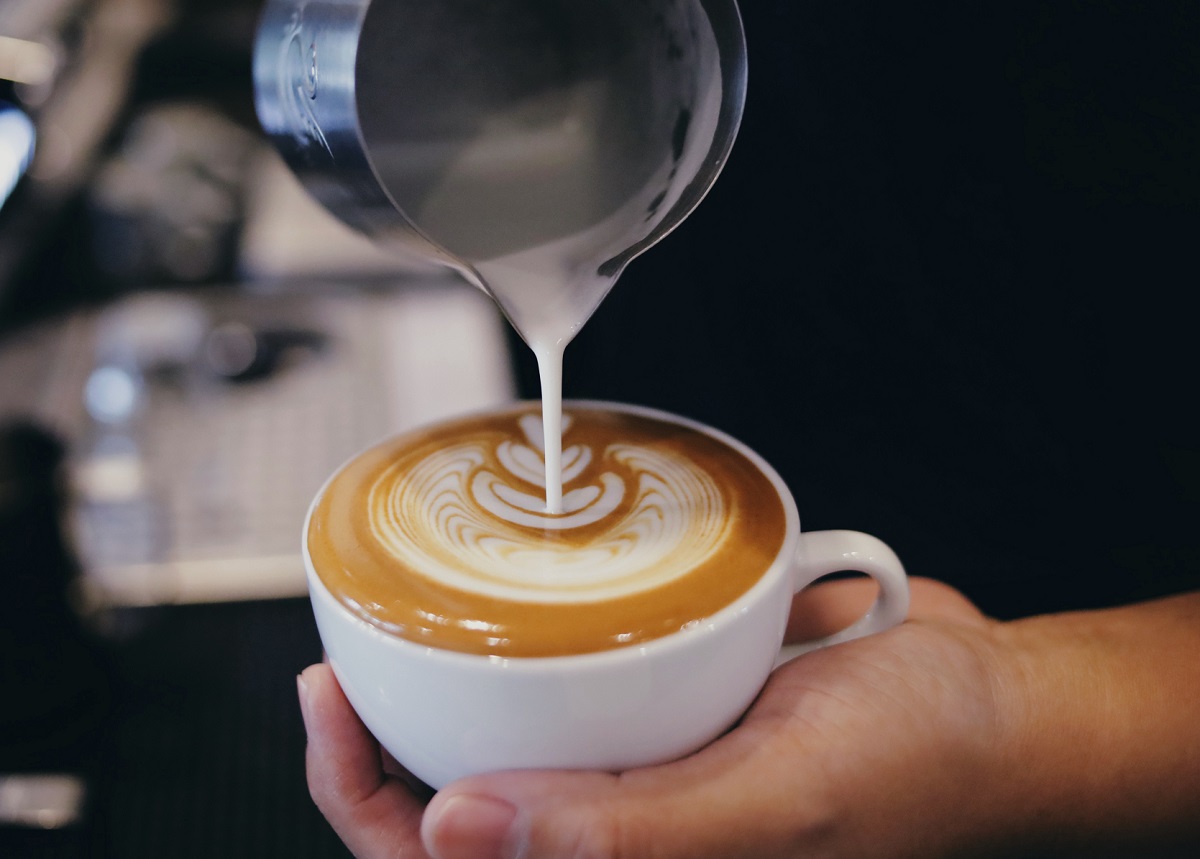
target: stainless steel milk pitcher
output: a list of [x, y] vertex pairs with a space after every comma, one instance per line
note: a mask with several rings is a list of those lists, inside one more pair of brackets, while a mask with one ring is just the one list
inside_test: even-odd
[[614, 279], [627, 263], [667, 233], [701, 201], [728, 155], [741, 118], [746, 78], [744, 37], [736, 2], [729, 0], [268, 0], [261, 21], [253, 60], [259, 120], [302, 183], [331, 212], [384, 247], [442, 262], [483, 288], [476, 263], [569, 238], [567, 253], [587, 255], [597, 271]]

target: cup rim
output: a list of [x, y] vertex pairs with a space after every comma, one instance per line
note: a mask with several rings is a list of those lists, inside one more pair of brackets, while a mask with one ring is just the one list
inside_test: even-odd
[[614, 411], [650, 418], [696, 430], [724, 443], [751, 462], [771, 483], [784, 509], [785, 525], [784, 539], [774, 559], [751, 587], [734, 600], [696, 624], [643, 642], [583, 653], [570, 653], [547, 656], [511, 656], [462, 652], [411, 641], [367, 621], [334, 597], [316, 571], [308, 547], [308, 535], [311, 516], [329, 484], [346, 467], [366, 451], [400, 436], [423, 431], [441, 424], [518, 411], [541, 403], [537, 400], [519, 400], [435, 419], [386, 436], [356, 451], [333, 470], [310, 502], [301, 533], [302, 553], [311, 599], [321, 601], [388, 645], [423, 659], [461, 665], [503, 665], [510, 669], [520, 666], [531, 670], [556, 669], [569, 663], [573, 671], [588, 667], [602, 668], [634, 658], [643, 658], [689, 646], [688, 641], [732, 624], [772, 591], [778, 578], [791, 574], [797, 556], [800, 531], [799, 513], [793, 495], [780, 475], [763, 457], [747, 445], [727, 433], [699, 421], [656, 408], [633, 404], [591, 399], [563, 400], [563, 409]]

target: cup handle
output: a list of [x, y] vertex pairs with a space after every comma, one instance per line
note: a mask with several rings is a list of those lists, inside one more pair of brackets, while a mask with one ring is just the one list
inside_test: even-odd
[[839, 632], [812, 641], [782, 646], [776, 666], [804, 653], [886, 630], [901, 623], [907, 616], [910, 599], [909, 586], [903, 566], [891, 548], [877, 538], [861, 532], [841, 530], [828, 530], [801, 533], [797, 554], [795, 592], [799, 592], [823, 576], [842, 571], [858, 571], [868, 575], [879, 584], [879, 594], [870, 609], [858, 620]]

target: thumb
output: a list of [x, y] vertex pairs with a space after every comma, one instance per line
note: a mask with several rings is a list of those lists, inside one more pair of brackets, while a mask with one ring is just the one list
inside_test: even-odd
[[433, 799], [424, 815], [421, 832], [425, 849], [436, 859], [643, 859], [687, 859], [743, 856], [768, 857], [792, 855], [806, 830], [815, 831], [817, 822], [798, 800], [795, 768], [764, 733], [772, 729], [763, 721], [745, 725], [695, 755], [673, 763], [615, 775], [591, 772], [512, 772], [465, 779], [446, 788]]

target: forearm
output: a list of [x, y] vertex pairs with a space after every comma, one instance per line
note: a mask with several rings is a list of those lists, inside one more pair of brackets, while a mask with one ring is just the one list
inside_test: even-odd
[[1000, 695], [1009, 711], [1010, 749], [1001, 771], [1010, 782], [1001, 790], [1024, 829], [1021, 840], [1034, 847], [1070, 853], [1077, 849], [1094, 856], [1098, 850], [1156, 843], [1162, 847], [1200, 844], [1200, 592], [1117, 609], [1041, 616], [998, 626], [998, 634], [1014, 669], [1003, 677]]

